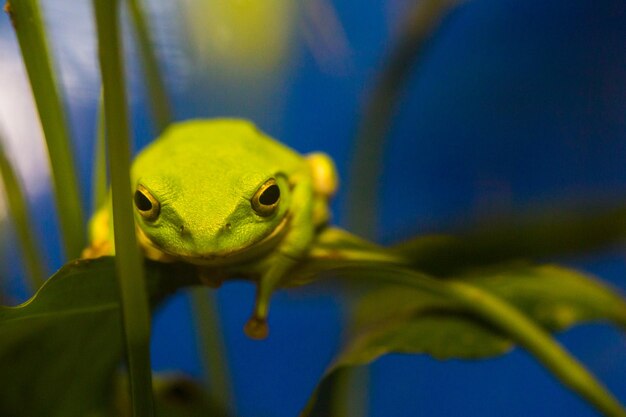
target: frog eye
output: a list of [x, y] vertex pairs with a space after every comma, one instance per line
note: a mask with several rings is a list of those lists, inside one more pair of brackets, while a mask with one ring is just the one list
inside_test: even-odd
[[160, 205], [156, 198], [152, 195], [148, 189], [141, 185], [138, 185], [134, 195], [134, 203], [136, 208], [140, 215], [145, 219], [149, 221], [153, 221], [157, 219], [160, 211]]
[[251, 200], [251, 204], [254, 211], [261, 216], [267, 217], [273, 214], [278, 207], [278, 204], [280, 200], [280, 189], [275, 179], [271, 178], [262, 185], [257, 191]]

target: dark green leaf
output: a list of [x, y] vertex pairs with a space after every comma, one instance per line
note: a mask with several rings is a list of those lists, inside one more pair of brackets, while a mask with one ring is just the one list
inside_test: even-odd
[[[15, 307], [0, 307], [0, 393], [0, 415], [16, 417], [25, 416], [80, 416], [103, 411], [110, 405], [112, 376], [119, 364], [122, 351], [119, 301], [113, 258], [105, 257], [97, 260], [74, 262], [64, 267], [47, 281], [35, 296], [25, 304]], [[181, 286], [192, 284], [195, 279], [190, 270], [162, 264], [147, 263], [149, 291], [153, 304]]]

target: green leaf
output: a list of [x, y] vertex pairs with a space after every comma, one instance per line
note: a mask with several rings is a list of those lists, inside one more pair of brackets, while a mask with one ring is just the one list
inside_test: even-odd
[[[343, 350], [330, 367], [317, 391], [327, 394], [332, 391], [326, 385], [334, 383], [334, 374], [342, 368], [367, 364], [388, 353], [426, 353], [436, 358], [481, 359], [506, 353], [514, 344], [508, 336], [468, 311], [466, 307], [452, 299], [439, 294], [413, 289], [409, 287], [384, 285], [357, 299], [353, 309], [352, 326], [348, 340]], [[550, 331], [560, 330], [581, 322], [596, 320], [608, 320], [624, 328], [626, 321], [626, 303], [616, 292], [595, 279], [577, 271], [553, 265], [540, 266], [520, 265], [509, 266], [474, 272], [449, 282], [457, 281], [477, 287], [513, 305], [528, 317]], [[358, 264], [355, 260], [350, 266], [345, 264], [337, 269], [341, 275], [355, 275]], [[311, 400], [306, 415], [323, 415], [325, 411], [313, 406], [315, 395]], [[330, 403], [326, 398], [321, 403]]]
[[465, 359], [477, 359], [495, 356], [506, 352], [512, 345], [510, 341], [488, 326], [459, 313], [442, 312], [424, 312], [409, 320], [394, 320], [369, 329], [363, 332], [353, 340], [339, 358], [339, 362], [343, 366], [355, 366], [369, 363], [381, 356], [388, 353], [426, 353], [438, 359], [460, 358]]
[[[64, 267], [49, 279], [32, 299], [18, 307], [0, 307], [0, 390], [3, 394], [0, 401], [0, 415], [19, 417], [24, 416], [81, 416], [106, 410], [111, 402], [113, 376], [122, 355], [122, 334], [119, 299], [113, 258], [106, 257], [95, 260], [74, 262]], [[153, 305], [178, 288], [195, 283], [193, 271], [182, 266], [147, 263], [148, 289]]]

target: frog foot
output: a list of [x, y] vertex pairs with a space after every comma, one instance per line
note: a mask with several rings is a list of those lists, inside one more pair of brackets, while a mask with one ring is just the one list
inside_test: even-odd
[[258, 317], [254, 314], [247, 322], [244, 327], [244, 333], [250, 338], [256, 340], [262, 340], [268, 337], [269, 333], [269, 327], [266, 319]]

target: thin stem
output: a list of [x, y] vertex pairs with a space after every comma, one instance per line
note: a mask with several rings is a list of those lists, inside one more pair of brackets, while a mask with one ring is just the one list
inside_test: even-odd
[[39, 4], [37, 0], [9, 0], [5, 7], [11, 17], [17, 37], [46, 140], [50, 160], [58, 213], [66, 258], [78, 258], [85, 245], [85, 225], [80, 193], [72, 151], [70, 132], [52, 64], [52, 60], [49, 51]]
[[191, 298], [194, 315], [198, 345], [204, 369], [205, 377], [208, 382], [212, 396], [221, 402], [224, 410], [233, 412], [234, 399], [229, 370], [227, 365], [225, 345], [223, 340], [218, 311], [216, 307], [216, 299], [211, 291], [208, 291], [204, 288], [192, 288], [191, 293]]
[[141, 59], [150, 98], [149, 102], [158, 133], [164, 130], [170, 123], [172, 118], [170, 106], [156, 54], [156, 52], [150, 37], [150, 33], [144, 11], [140, 4], [140, 0], [128, 0], [128, 4], [139, 44], [139, 51]]
[[377, 205], [372, 203], [371, 195], [378, 195], [377, 190], [381, 173], [385, 139], [403, 87], [417, 61], [422, 57], [428, 39], [437, 28], [442, 19], [458, 1], [452, 0], [423, 0], [415, 3], [386, 63], [379, 76], [361, 117], [356, 136], [353, 158], [351, 164], [347, 202], [347, 213], [349, 213], [349, 229], [362, 236], [371, 237], [376, 231]]
[[94, 0], [100, 64], [104, 93], [107, 138], [111, 179], [113, 213], [116, 254], [116, 267], [122, 304], [122, 316], [125, 335], [127, 361], [129, 371], [133, 416], [154, 416], [154, 409], [152, 391], [149, 342], [150, 338], [150, 319], [142, 259], [136, 240], [131, 198], [130, 163], [130, 142], [128, 113], [125, 94], [125, 86], [119, 26], [119, 4], [117, 0]]
[[34, 235], [25, 197], [16, 174], [4, 151], [2, 144], [2, 138], [0, 138], [0, 175], [3, 182], [9, 210], [15, 226], [24, 259], [24, 263], [27, 271], [28, 284], [34, 292], [42, 285], [45, 279], [45, 269], [43, 260]]
[[332, 397], [330, 400], [330, 417], [358, 417], [367, 415], [369, 395], [367, 395], [369, 379], [368, 367], [346, 367], [337, 371], [337, 373], [332, 389]]
[[92, 212], [103, 206], [106, 201], [108, 191], [106, 145], [106, 122], [103, 97], [102, 91], [99, 100], [99, 104], [96, 135], [96, 138], [94, 150], [92, 180]]
[[397, 284], [410, 286], [423, 291], [427, 291], [459, 302], [467, 311], [485, 322], [490, 324], [510, 337], [518, 344], [523, 347], [548, 369], [566, 386], [583, 397], [606, 416], [626, 416], [626, 410], [586, 368], [573, 357], [544, 330], [517, 309], [505, 301], [483, 290], [465, 283], [454, 281], [440, 281], [411, 270], [388, 269], [382, 268], [379, 278]]

